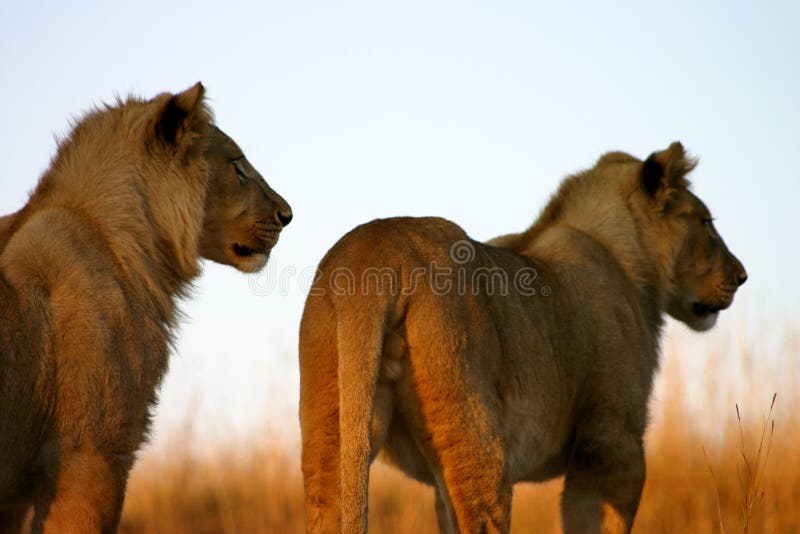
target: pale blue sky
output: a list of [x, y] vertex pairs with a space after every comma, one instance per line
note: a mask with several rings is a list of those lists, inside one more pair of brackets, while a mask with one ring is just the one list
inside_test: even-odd
[[[678, 139], [701, 160], [693, 176], [695, 188], [717, 217], [717, 227], [751, 274], [736, 304], [777, 314], [797, 306], [800, 297], [797, 195], [800, 191], [800, 33], [800, 4], [793, 2], [672, 2], [666, 3], [618, 2], [607, 8], [598, 3], [472, 2], [141, 2], [115, 6], [108, 2], [34, 2], [0, 4], [0, 114], [4, 119], [0, 158], [5, 168], [0, 183], [0, 214], [19, 209], [55, 150], [53, 135], [68, 132], [69, 118], [120, 93], [151, 96], [165, 90], [178, 91], [201, 79], [206, 86], [220, 126], [240, 142], [251, 161], [294, 207], [295, 217], [274, 254], [273, 270], [312, 267], [343, 232], [371, 218], [395, 215], [440, 215], [453, 219], [479, 240], [521, 229], [530, 223], [563, 176], [588, 166], [605, 150], [621, 149], [642, 157]], [[246, 276], [209, 264], [193, 301], [185, 306], [189, 319], [165, 391], [160, 424], [179, 415], [194, 393], [200, 412], [235, 428], [245, 420], [230, 414], [253, 398], [261, 404], [287, 390], [289, 399], [273, 405], [292, 417], [296, 409], [296, 337], [303, 296], [294, 277], [288, 294], [255, 295]]]

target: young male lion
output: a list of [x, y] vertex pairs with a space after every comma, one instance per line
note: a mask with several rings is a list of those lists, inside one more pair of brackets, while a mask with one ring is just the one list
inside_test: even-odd
[[647, 404], [658, 359], [659, 333], [665, 312], [697, 330], [709, 329], [747, 275], [716, 232], [707, 208], [689, 189], [685, 176], [696, 165], [677, 142], [643, 161], [619, 152], [604, 155], [593, 168], [566, 179], [532, 227], [485, 244], [473, 241], [454, 223], [436, 218], [401, 218], [372, 221], [348, 233], [326, 255], [305, 306], [300, 337], [302, 456], [309, 532], [366, 532], [368, 467], [378, 452], [411, 477], [435, 486], [439, 528], [446, 532], [509, 532], [512, 485], [519, 481], [541, 481], [566, 473], [562, 505], [563, 526], [566, 533], [628, 532], [633, 522], [646, 474], [642, 439], [647, 419]]
[[181, 94], [162, 94], [148, 101], [133, 99], [87, 114], [60, 145], [57, 154], [24, 208], [0, 220], [0, 532], [18, 532], [31, 502], [35, 507], [33, 531], [57, 534], [116, 531], [128, 473], [147, 431], [157, 387], [167, 367], [168, 352], [176, 319], [175, 296], [184, 295], [190, 281], [198, 275], [200, 256], [250, 272], [264, 266], [281, 230], [293, 217], [288, 203], [269, 187], [230, 138], [214, 126], [204, 99], [204, 87], [199, 83]]

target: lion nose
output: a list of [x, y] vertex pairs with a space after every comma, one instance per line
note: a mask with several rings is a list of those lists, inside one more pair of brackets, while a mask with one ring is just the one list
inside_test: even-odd
[[743, 285], [749, 277], [743, 267], [738, 273], [737, 276], [737, 281], [739, 286]]
[[735, 279], [739, 287], [740, 286], [745, 283], [748, 278], [747, 273], [742, 263], [734, 256], [728, 252], [729, 258], [731, 262], [729, 265], [729, 269], [728, 273], [735, 273]]
[[290, 208], [288, 206], [283, 208], [277, 209], [275, 213], [277, 219], [280, 224], [285, 227], [291, 222], [293, 218], [293, 214]]

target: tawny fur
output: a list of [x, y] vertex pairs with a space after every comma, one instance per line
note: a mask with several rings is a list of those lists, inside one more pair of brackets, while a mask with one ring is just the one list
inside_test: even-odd
[[288, 204], [265, 184], [231, 139], [214, 126], [199, 83], [181, 94], [162, 94], [149, 101], [132, 99], [88, 113], [59, 145], [58, 152], [24, 208], [0, 219], [0, 533], [17, 532], [31, 503], [36, 508], [32, 531], [53, 534], [112, 532], [117, 528], [128, 473], [148, 430], [158, 385], [167, 368], [168, 354], [177, 315], [175, 297], [183, 295], [198, 272], [201, 255], [250, 272], [263, 266], [283, 224], [292, 216]]
[[643, 162], [625, 153], [606, 153], [593, 168], [566, 179], [537, 221], [524, 232], [502, 236], [487, 244], [474, 242], [453, 222], [435, 218], [401, 218], [372, 221], [348, 233], [326, 255], [306, 303], [300, 337], [302, 455], [308, 532], [366, 532], [368, 467], [378, 453], [413, 478], [435, 486], [439, 527], [444, 532], [509, 532], [512, 485], [519, 481], [541, 481], [566, 473], [562, 505], [564, 531], [568, 533], [628, 532], [633, 522], [646, 474], [642, 441], [647, 419], [647, 402], [658, 361], [658, 339], [665, 312], [700, 330], [710, 328], [747, 274], [716, 233], [705, 205], [689, 191], [685, 176], [695, 165], [677, 142]]

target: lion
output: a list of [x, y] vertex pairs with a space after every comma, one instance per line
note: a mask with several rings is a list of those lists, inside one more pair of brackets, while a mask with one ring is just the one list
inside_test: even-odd
[[439, 218], [395, 218], [371, 221], [347, 233], [322, 259], [302, 316], [299, 346], [302, 459], [308, 532], [366, 532], [369, 465], [378, 455], [414, 479], [435, 487], [437, 519], [442, 532], [509, 532], [513, 483], [566, 475], [561, 505], [565, 533], [630, 532], [645, 479], [643, 437], [665, 313], [699, 331], [710, 329], [748, 275], [716, 231], [707, 206], [690, 191], [686, 175], [697, 165], [678, 142], [642, 161], [620, 151], [603, 155], [593, 168], [567, 178], [530, 229], [482, 243], [473, 240], [455, 223]]
[[186, 295], [204, 257], [248, 273], [261, 269], [293, 213], [285, 200], [269, 187], [232, 139], [215, 126], [200, 83], [179, 94], [162, 93], [149, 101], [133, 98], [87, 113], [59, 145], [56, 155], [22, 210], [0, 219], [0, 502], [0, 532], [19, 532], [31, 504], [34, 508], [33, 531], [51, 534], [116, 532], [127, 480], [136, 452], [146, 438], [159, 383], [165, 373], [177, 318], [176, 298]]

